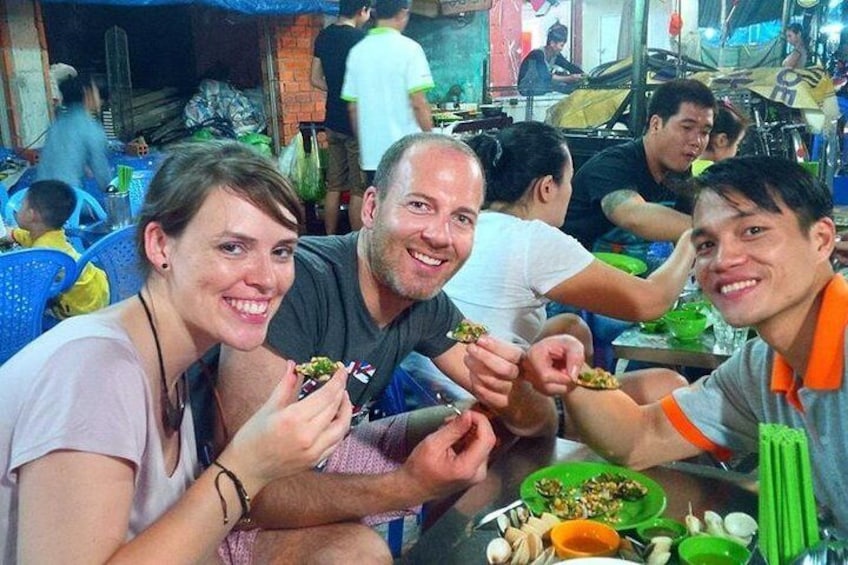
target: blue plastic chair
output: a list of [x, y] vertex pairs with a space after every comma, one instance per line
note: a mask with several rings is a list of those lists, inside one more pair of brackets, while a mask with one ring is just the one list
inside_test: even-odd
[[0, 181], [0, 213], [5, 211], [9, 198], [8, 194], [8, 190], [4, 184]]
[[76, 264], [71, 256], [59, 250], [43, 248], [31, 248], [0, 254], [0, 364], [5, 362], [27, 344], [43, 332], [43, 316], [49, 300], [72, 286], [77, 278]]
[[110, 297], [110, 305], [136, 294], [142, 287], [144, 280], [135, 241], [136, 225], [131, 225], [112, 232], [97, 241], [82, 254], [77, 262], [77, 268], [80, 273], [89, 262], [105, 271], [109, 283]]
[[[64, 227], [68, 229], [79, 229], [81, 224], [80, 220], [84, 212], [88, 212], [93, 221], [101, 221], [106, 220], [107, 215], [101, 204], [92, 195], [81, 189], [73, 188], [77, 199], [77, 203], [72, 213]], [[20, 208], [28, 188], [16, 192], [10, 196], [8, 201], [3, 208], [3, 216], [6, 223], [10, 225], [17, 225], [14, 214]]]

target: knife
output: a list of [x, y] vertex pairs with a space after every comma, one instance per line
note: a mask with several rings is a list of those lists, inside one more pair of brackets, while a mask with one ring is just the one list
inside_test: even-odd
[[478, 520], [474, 528], [475, 530], [480, 528], [491, 522], [507, 512], [524, 504], [523, 500], [518, 499], [505, 506], [488, 513]]

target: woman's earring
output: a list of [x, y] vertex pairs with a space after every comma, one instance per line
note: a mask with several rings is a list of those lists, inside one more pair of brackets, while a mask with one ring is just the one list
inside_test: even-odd
[[163, 270], [167, 270], [169, 266], [170, 265], [166, 262], [164, 262], [161, 265], [161, 267]]

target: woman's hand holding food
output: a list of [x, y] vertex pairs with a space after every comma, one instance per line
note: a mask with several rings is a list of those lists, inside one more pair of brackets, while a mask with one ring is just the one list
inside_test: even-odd
[[316, 391], [300, 401], [296, 401], [302, 378], [296, 375], [293, 362], [289, 361], [283, 377], [266, 402], [241, 428], [221, 455], [222, 459], [232, 467], [238, 468], [237, 473], [247, 485], [245, 478], [249, 475], [253, 477], [255, 493], [272, 480], [308, 470], [330, 455], [346, 435], [351, 421], [352, 407], [346, 390], [347, 374], [344, 368], [338, 368], [330, 379]]
[[575, 338], [568, 335], [557, 335], [539, 341], [531, 346], [522, 362], [523, 372], [523, 378], [531, 383], [537, 391], [549, 396], [556, 396], [570, 392], [577, 384], [579, 373], [585, 366], [583, 345]]

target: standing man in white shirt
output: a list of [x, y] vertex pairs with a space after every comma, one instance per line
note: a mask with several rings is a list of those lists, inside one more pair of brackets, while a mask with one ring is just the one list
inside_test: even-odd
[[377, 25], [366, 37], [352, 48], [348, 56], [342, 98], [348, 102], [351, 123], [359, 139], [361, 164], [369, 185], [373, 184], [374, 175], [382, 155], [391, 144], [407, 134], [432, 130], [432, 118], [429, 104], [426, 99], [426, 91], [434, 86], [428, 62], [422, 48], [418, 43], [402, 34], [409, 20], [409, 0], [377, 0], [375, 7]]

